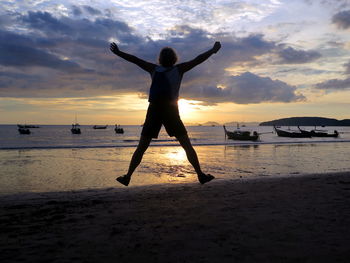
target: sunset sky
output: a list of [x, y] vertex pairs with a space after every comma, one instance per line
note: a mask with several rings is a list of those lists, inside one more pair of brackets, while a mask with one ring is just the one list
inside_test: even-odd
[[48, 1], [44, 0], [0, 0], [0, 123], [71, 124], [76, 113], [81, 124], [141, 124], [145, 116], [150, 78], [148, 73], [112, 54], [109, 49], [109, 42], [117, 42], [121, 50], [155, 63], [160, 49], [165, 46], [172, 46], [177, 52], [181, 62], [189, 60], [212, 47], [215, 41], [221, 41], [222, 49], [208, 60], [185, 75], [180, 93], [180, 109], [184, 123], [203, 123], [207, 121], [215, 121], [220, 123], [236, 121], [243, 122], [261, 121], [296, 116], [317, 116], [341, 119], [350, 118], [350, 0], [238, 0], [234, 1], [222, 0], [157, 0], [106, 0], [102, 1], [72, 0]]

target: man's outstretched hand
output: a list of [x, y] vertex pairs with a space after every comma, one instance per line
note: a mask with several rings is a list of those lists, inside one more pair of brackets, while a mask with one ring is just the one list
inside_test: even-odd
[[212, 47], [214, 53], [217, 53], [221, 47], [221, 43], [218, 41], [216, 43], [215, 41], [214, 47], [213, 45], [213, 49]]
[[111, 52], [114, 52], [112, 53], [116, 54], [120, 51], [116, 43], [115, 44], [114, 42], [110, 44], [110, 48]]

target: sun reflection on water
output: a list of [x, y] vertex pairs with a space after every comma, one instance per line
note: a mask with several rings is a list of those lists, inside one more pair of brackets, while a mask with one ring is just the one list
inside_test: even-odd
[[170, 160], [172, 164], [182, 164], [188, 161], [187, 160], [187, 159], [185, 151], [181, 148], [179, 147], [175, 148], [175, 147], [173, 148], [169, 148], [167, 153], [163, 154], [166, 155], [162, 158], [166, 157], [167, 161], [169, 161]]

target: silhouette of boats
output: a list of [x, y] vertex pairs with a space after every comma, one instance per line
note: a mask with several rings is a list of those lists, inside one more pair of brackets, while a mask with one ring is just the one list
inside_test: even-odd
[[32, 125], [25, 125], [27, 124], [23, 125], [17, 124], [17, 127], [22, 129], [35, 128], [40, 128], [40, 126]]
[[301, 129], [298, 125], [298, 128], [301, 133], [310, 135], [312, 137], [332, 137], [336, 138], [340, 135], [339, 134], [337, 130], [334, 130], [334, 133], [328, 133], [328, 131], [326, 130], [317, 130], [315, 125], [315, 129], [311, 130], [312, 131], [308, 131]]
[[225, 135], [229, 138], [227, 139], [237, 140], [241, 140], [248, 141], [246, 140], [255, 141], [259, 139], [259, 135], [255, 130], [252, 134], [251, 131], [245, 130], [241, 130], [238, 124], [237, 125], [237, 129], [232, 132], [233, 131], [228, 131], [224, 124], [223, 126], [225, 133]]
[[284, 130], [277, 128], [275, 125], [274, 128], [278, 136], [282, 137], [297, 138], [311, 138], [311, 134], [309, 132], [305, 133], [307, 132], [304, 133], [300, 131], [286, 130]]
[[340, 135], [339, 134], [337, 130], [334, 130], [334, 133], [331, 133], [331, 134], [327, 132], [312, 130], [311, 132], [311, 136], [314, 137], [332, 137], [336, 138]]
[[27, 128], [18, 128], [19, 133], [22, 134], [31, 134], [30, 130]]
[[123, 134], [124, 133], [124, 129], [120, 127], [120, 125], [115, 124], [115, 129], [114, 129], [117, 134]]
[[109, 126], [107, 125], [95, 125], [94, 124], [93, 129], [105, 129]]
[[81, 134], [80, 126], [78, 122], [77, 121], [77, 117], [75, 114], [75, 123], [72, 124], [72, 126], [71, 130], [72, 134]]
[[81, 134], [80, 125], [78, 123], [74, 123], [73, 125], [72, 123], [72, 127], [71, 130], [72, 134]]

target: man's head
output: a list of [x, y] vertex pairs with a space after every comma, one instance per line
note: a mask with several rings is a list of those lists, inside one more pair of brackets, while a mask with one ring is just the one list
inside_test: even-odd
[[177, 61], [177, 56], [176, 52], [171, 48], [169, 47], [165, 47], [160, 51], [159, 58], [159, 64], [165, 67], [169, 67], [174, 65]]

